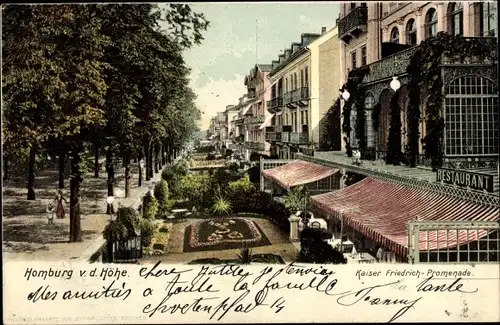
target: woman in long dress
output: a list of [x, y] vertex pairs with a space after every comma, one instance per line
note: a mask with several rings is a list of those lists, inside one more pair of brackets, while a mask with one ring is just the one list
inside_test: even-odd
[[54, 200], [56, 204], [56, 217], [59, 219], [63, 219], [65, 216], [65, 212], [63, 204], [63, 200], [66, 204], [67, 202], [67, 201], [62, 195], [62, 191], [59, 190], [57, 196]]

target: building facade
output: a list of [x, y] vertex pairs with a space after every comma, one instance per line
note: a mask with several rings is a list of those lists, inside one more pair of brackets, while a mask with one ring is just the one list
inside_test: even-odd
[[313, 41], [307, 47], [310, 53], [310, 119], [311, 137], [315, 150], [341, 150], [342, 141], [340, 119], [340, 108], [335, 106], [336, 101], [339, 100], [340, 93], [339, 90], [343, 84], [344, 76], [344, 71], [342, 65], [341, 47], [338, 38], [338, 28], [334, 27], [328, 31], [323, 27], [320, 37]]
[[[391, 107], [400, 106], [400, 111], [396, 110], [401, 120], [401, 151], [405, 160], [405, 153], [412, 144], [409, 134], [418, 128], [418, 152], [417, 165], [432, 167], [432, 159], [424, 155], [426, 140], [430, 148], [429, 140], [432, 136], [442, 156], [440, 164], [445, 167], [469, 166], [474, 167], [494, 166], [498, 161], [498, 80], [496, 64], [496, 45], [498, 33], [496, 2], [388, 2], [384, 3], [342, 3], [338, 22], [340, 39], [342, 44], [343, 68], [347, 75], [355, 71], [362, 76], [361, 84], [365, 97], [355, 99], [363, 102], [365, 117], [365, 147], [362, 154], [381, 159], [387, 158], [391, 125]], [[471, 54], [472, 50], [460, 57], [445, 53], [439, 57], [439, 71], [436, 77], [442, 84], [439, 95], [443, 99], [436, 113], [432, 113], [434, 102], [430, 102], [431, 88], [437, 86], [429, 82], [421, 83], [418, 97], [413, 97], [413, 102], [418, 102], [419, 113], [412, 112], [410, 96], [416, 96], [410, 83], [412, 76], [407, 71], [411, 59], [415, 57], [426, 40], [440, 41], [446, 37], [460, 36], [461, 44], [475, 44], [482, 42], [492, 45], [490, 53]], [[350, 134], [344, 134], [351, 148], [361, 148], [356, 130], [357, 110], [351, 109], [349, 118], [351, 130]], [[444, 126], [441, 131], [434, 124], [435, 119], [443, 119]], [[412, 125], [411, 116], [419, 115], [418, 126]], [[443, 132], [441, 136], [434, 136], [435, 132]], [[397, 87], [391, 87], [392, 80]]]
[[245, 78], [244, 83], [247, 89], [247, 98], [251, 101], [251, 105], [243, 113], [244, 118], [243, 123], [245, 135], [245, 140], [244, 144], [245, 152], [245, 157], [254, 157], [258, 160], [259, 156], [270, 156], [270, 143], [266, 142], [265, 133], [265, 127], [270, 124], [272, 116], [267, 109], [267, 103], [270, 99], [271, 89], [268, 74], [271, 70], [271, 65], [256, 64]]
[[271, 83], [271, 98], [267, 104], [269, 112], [274, 115], [271, 126], [266, 129], [267, 137], [271, 144], [271, 155], [284, 159], [291, 159], [296, 152], [310, 153], [314, 148], [312, 140], [312, 130], [310, 126], [311, 117], [310, 102], [310, 78], [311, 54], [307, 47], [310, 43], [322, 35], [316, 34], [301, 34], [301, 41], [292, 43], [290, 48], [284, 50], [284, 54], [279, 55], [278, 61], [272, 61], [272, 69], [269, 75]]

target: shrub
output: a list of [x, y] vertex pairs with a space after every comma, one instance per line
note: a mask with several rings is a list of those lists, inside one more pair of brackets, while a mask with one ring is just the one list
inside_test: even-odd
[[103, 236], [107, 242], [123, 241], [136, 236], [136, 233], [139, 229], [141, 225], [141, 220], [137, 212], [133, 208], [127, 207], [122, 207], [118, 209], [117, 214], [116, 220], [110, 221], [103, 231]]
[[232, 209], [231, 205], [227, 200], [227, 199], [220, 195], [217, 195], [215, 201], [212, 206], [212, 213], [216, 214], [217, 215], [226, 215], [230, 213]]
[[154, 191], [154, 195], [158, 202], [158, 207], [157, 216], [158, 218], [162, 218], [166, 216], [168, 209], [168, 185], [166, 181], [162, 179], [160, 182], [155, 185]]
[[156, 231], [156, 225], [151, 220], [147, 219], [142, 219], [141, 222], [141, 238], [142, 246], [144, 247], [148, 247], [151, 243]]
[[304, 207], [306, 202], [306, 198], [302, 187], [296, 187], [288, 191], [288, 192], [283, 198], [283, 202], [285, 207], [292, 213], [295, 213], [296, 211], [303, 210]]
[[149, 192], [144, 196], [143, 201], [143, 218], [148, 219], [154, 219], [158, 212], [158, 203], [157, 199]]
[[190, 202], [196, 206], [200, 207], [210, 202], [211, 192], [211, 179], [209, 175], [205, 174], [188, 174], [183, 177], [180, 181], [179, 186], [179, 195], [183, 198], [189, 199]]
[[319, 263], [324, 264], [328, 263], [333, 264], [346, 264], [347, 260], [342, 253], [324, 241], [332, 238], [332, 235], [324, 229], [312, 228], [305, 228], [300, 235], [301, 249], [299, 257], [299, 262], [314, 263]]

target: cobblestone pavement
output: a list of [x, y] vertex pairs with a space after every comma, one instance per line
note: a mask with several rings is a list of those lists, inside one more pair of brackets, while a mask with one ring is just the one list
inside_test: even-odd
[[[184, 231], [187, 226], [201, 220], [202, 219], [185, 219], [174, 224], [169, 244], [168, 254], [163, 256], [152, 256], [143, 258], [140, 263], [156, 263], [159, 259], [164, 263], [187, 263], [193, 260], [204, 258], [235, 259], [240, 252], [240, 249], [234, 249], [213, 251], [191, 252], [183, 253], [184, 237]], [[258, 254], [269, 253], [278, 254], [283, 258], [285, 262], [290, 262], [296, 260], [298, 252], [297, 248], [289, 241], [288, 236], [284, 233], [268, 220], [263, 218], [244, 217], [257, 223], [271, 243], [271, 245], [251, 248], [253, 254]]]
[[[45, 211], [47, 204], [52, 201], [58, 191], [58, 170], [46, 170], [38, 172], [35, 184], [36, 200], [32, 201], [26, 200], [27, 193], [26, 180], [20, 179], [4, 182], [3, 203], [3, 257], [9, 260], [59, 260], [86, 259], [104, 243], [101, 233], [110, 218], [106, 215], [107, 175], [101, 168], [99, 178], [95, 178], [92, 171], [88, 174], [81, 187], [81, 223], [84, 241], [76, 243], [69, 243], [69, 205], [65, 204], [66, 217], [62, 219], [55, 219], [53, 225], [48, 224]], [[144, 182], [141, 188], [137, 187], [138, 177], [137, 165], [132, 166], [131, 192], [129, 198], [124, 198], [124, 177], [123, 168], [117, 168], [115, 189], [120, 189], [122, 193], [116, 200], [126, 207], [135, 204], [154, 182], [160, 179], [161, 173], [155, 174], [155, 177], [148, 182]], [[66, 178], [63, 195], [69, 202], [69, 180]]]

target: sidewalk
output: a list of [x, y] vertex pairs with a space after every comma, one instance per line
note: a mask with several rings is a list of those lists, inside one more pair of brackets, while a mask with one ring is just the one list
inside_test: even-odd
[[[133, 207], [131, 208], [136, 209], [140, 206], [142, 197], [149, 191], [154, 188], [154, 183], [160, 181], [161, 177], [161, 170], [159, 173], [155, 174], [153, 178], [148, 181], [143, 181], [142, 187], [137, 187], [131, 190], [130, 196], [127, 198], [117, 198], [119, 203], [115, 203], [115, 208], [116, 210], [120, 203], [122, 207]], [[104, 245], [106, 241], [105, 240], [101, 233], [98, 237], [91, 241], [87, 248], [83, 251], [82, 255], [76, 260], [83, 260], [88, 261], [93, 254]]]
[[[99, 177], [95, 178], [91, 169], [81, 186], [80, 206], [81, 210], [81, 223], [83, 242], [69, 243], [69, 206], [65, 203], [66, 217], [62, 219], [55, 219], [53, 224], [48, 224], [46, 216], [46, 207], [54, 198], [57, 192], [58, 174], [57, 170], [50, 169], [37, 171], [37, 177], [35, 183], [36, 200], [32, 201], [26, 200], [27, 189], [24, 179], [4, 182], [3, 205], [3, 257], [10, 260], [86, 260], [102, 245], [102, 231], [109, 221], [109, 215], [105, 215], [107, 190], [105, 169], [101, 168]], [[161, 170], [148, 182], [144, 181], [141, 188], [137, 187], [138, 175], [138, 164], [133, 164], [131, 170], [132, 176], [130, 194], [129, 198], [117, 198], [115, 204], [116, 208], [119, 201], [124, 206], [138, 206], [142, 195], [152, 188], [153, 184], [161, 178]], [[116, 183], [115, 188], [121, 190], [124, 196], [124, 179], [123, 168], [118, 168], [116, 172]], [[69, 180], [65, 178], [65, 186], [62, 196], [69, 200]]]

